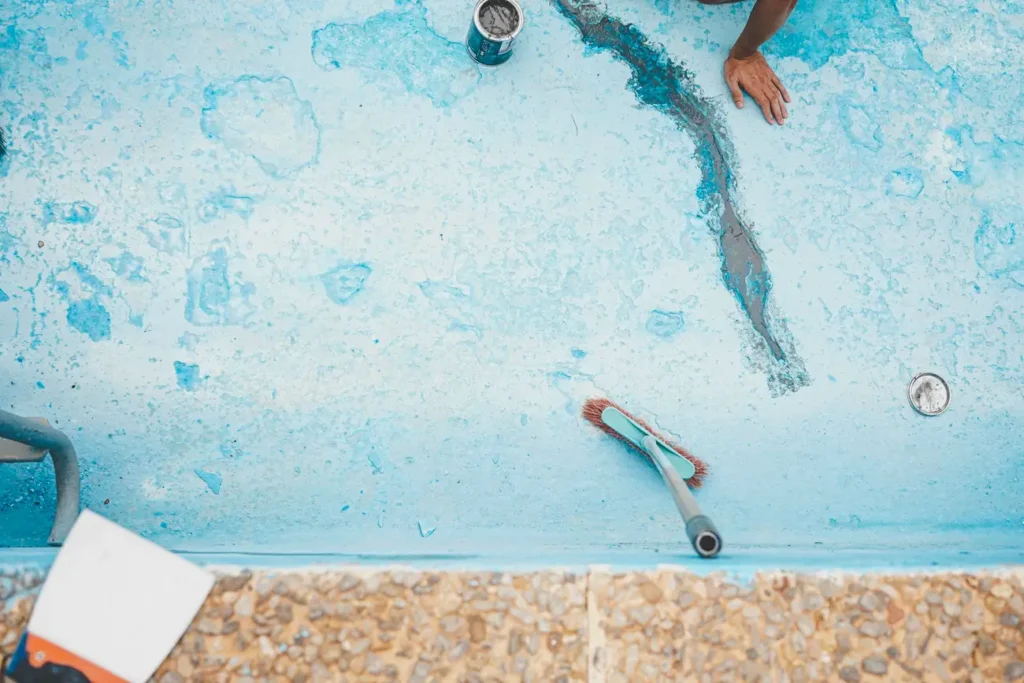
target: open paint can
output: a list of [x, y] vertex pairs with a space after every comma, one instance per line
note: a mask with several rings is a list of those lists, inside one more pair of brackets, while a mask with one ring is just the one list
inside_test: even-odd
[[482, 64], [490, 66], [502, 64], [510, 58], [514, 41], [523, 27], [524, 17], [521, 7], [515, 0], [480, 0], [474, 10], [473, 18], [467, 40], [468, 50], [473, 59]]

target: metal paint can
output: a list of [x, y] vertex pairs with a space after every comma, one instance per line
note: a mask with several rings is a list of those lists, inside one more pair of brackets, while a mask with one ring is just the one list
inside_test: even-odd
[[467, 47], [470, 54], [478, 63], [490, 66], [502, 64], [510, 58], [514, 41], [523, 27], [524, 17], [521, 7], [516, 0], [480, 0], [475, 8], [467, 39]]

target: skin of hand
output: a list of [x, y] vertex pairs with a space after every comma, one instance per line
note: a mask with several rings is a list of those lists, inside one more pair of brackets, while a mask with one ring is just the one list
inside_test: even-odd
[[741, 59], [730, 54], [724, 65], [724, 76], [737, 108], [744, 108], [744, 91], [750, 95], [760, 107], [767, 123], [783, 125], [788, 115], [786, 104], [792, 101], [785, 87], [759, 51], [755, 51], [749, 58]]
[[743, 91], [747, 92], [759, 105], [766, 120], [770, 123], [783, 124], [788, 115], [786, 104], [790, 102], [789, 94], [760, 51], [761, 46], [773, 36], [786, 22], [796, 5], [797, 0], [756, 0], [755, 5], [741, 34], [730, 52], [724, 66], [724, 75], [737, 108], [743, 108]]

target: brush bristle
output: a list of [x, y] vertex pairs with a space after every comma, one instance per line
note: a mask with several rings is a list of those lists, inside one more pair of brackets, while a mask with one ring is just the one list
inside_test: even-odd
[[693, 476], [685, 482], [692, 488], [699, 488], [708, 473], [708, 465], [704, 462], [658, 432], [644, 421], [626, 411], [620, 406], [606, 398], [590, 398], [583, 403], [582, 416], [589, 422], [607, 434], [616, 438], [642, 454], [650, 460], [649, 456], [645, 451], [634, 444], [604, 423], [601, 418], [602, 412], [609, 407], [615, 408], [648, 431], [680, 456], [687, 459], [693, 464], [695, 472]]

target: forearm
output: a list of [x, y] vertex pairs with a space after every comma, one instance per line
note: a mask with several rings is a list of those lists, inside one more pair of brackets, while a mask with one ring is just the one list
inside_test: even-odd
[[730, 56], [741, 60], [750, 58], [784, 25], [796, 4], [796, 0], [757, 0], [755, 5], [742, 32], [731, 51]]

